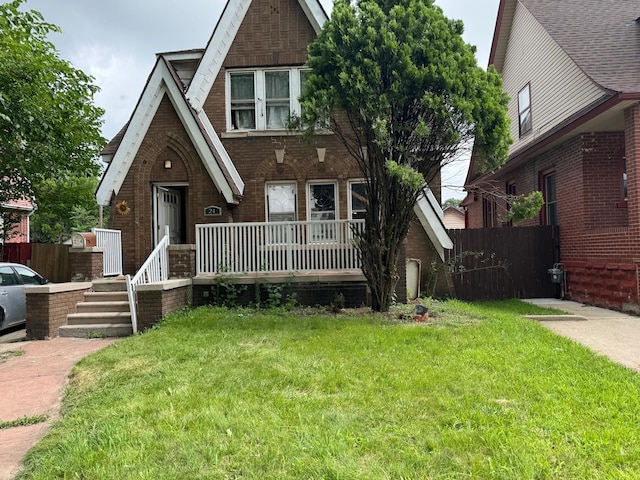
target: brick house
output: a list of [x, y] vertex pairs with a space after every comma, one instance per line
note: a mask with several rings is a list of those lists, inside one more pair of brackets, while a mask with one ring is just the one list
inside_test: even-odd
[[640, 311], [638, 292], [640, 252], [640, 61], [640, 7], [636, 0], [621, 0], [613, 3], [596, 0], [565, 0], [558, 2], [539, 0], [501, 0], [491, 49], [490, 62], [502, 76], [505, 91], [510, 95], [509, 112], [513, 142], [506, 164], [487, 175], [473, 155], [466, 183], [468, 195], [463, 204], [467, 209], [467, 226], [473, 228], [502, 227], [501, 216], [506, 213], [505, 194], [522, 194], [540, 190], [546, 202], [539, 216], [522, 225], [557, 224], [560, 230], [559, 260], [566, 265], [569, 296], [574, 300], [621, 310]]
[[[357, 222], [366, 201], [361, 195], [363, 182], [357, 167], [338, 138], [329, 132], [319, 131], [310, 144], [285, 128], [289, 113], [299, 111], [298, 99], [306, 77], [307, 45], [316, 37], [327, 17], [318, 0], [229, 0], [205, 49], [160, 53], [129, 122], [101, 153], [109, 165], [97, 190], [98, 204], [112, 206], [111, 227], [122, 231], [124, 273], [135, 273], [169, 225], [171, 244], [196, 244], [196, 267], [193, 273], [199, 277], [231, 273], [241, 277], [266, 275], [271, 281], [280, 273], [290, 279], [293, 271], [298, 275], [325, 273], [335, 279], [363, 278], [350, 259], [350, 223]], [[416, 217], [405, 246], [405, 257], [429, 264], [433, 258], [442, 258], [450, 242], [443, 225], [439, 200], [429, 189], [415, 207]]]
[[[27, 200], [14, 200], [12, 201], [4, 202], [0, 203], [0, 209], [8, 213], [12, 218], [17, 218], [20, 220], [13, 223], [12, 226], [11, 231], [6, 233], [6, 243], [29, 243], [29, 238], [30, 217], [34, 210], [33, 204]], [[5, 238], [4, 233], [0, 238], [1, 243]], [[0, 229], [4, 228], [3, 227], [0, 218]]]
[[464, 229], [466, 225], [465, 220], [466, 216], [463, 208], [454, 206], [455, 205], [448, 205], [443, 210], [443, 219], [446, 229]]

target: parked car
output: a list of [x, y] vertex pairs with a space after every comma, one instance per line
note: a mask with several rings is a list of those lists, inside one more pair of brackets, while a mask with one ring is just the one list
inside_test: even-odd
[[26, 319], [26, 296], [22, 287], [29, 285], [42, 285], [47, 283], [46, 279], [31, 269], [21, 264], [9, 263], [0, 263], [0, 330], [24, 323]]

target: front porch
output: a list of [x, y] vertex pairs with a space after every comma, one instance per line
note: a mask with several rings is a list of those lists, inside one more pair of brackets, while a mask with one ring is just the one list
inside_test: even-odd
[[[196, 225], [195, 268], [193, 283], [193, 306], [204, 305], [215, 301], [216, 287], [220, 285], [236, 285], [240, 294], [238, 301], [243, 304], [253, 303], [267, 292], [276, 289], [283, 299], [294, 295], [297, 303], [308, 305], [328, 305], [333, 303], [339, 294], [344, 298], [345, 306], [358, 307], [370, 304], [370, 296], [354, 241], [355, 233], [364, 228], [364, 221], [334, 220], [316, 221], [232, 223]], [[182, 265], [188, 261], [183, 255]]]
[[361, 263], [354, 241], [355, 234], [364, 228], [364, 220], [325, 220], [321, 221], [227, 223], [196, 225], [196, 277], [225, 276], [256, 278], [266, 275], [272, 279], [275, 274], [299, 277], [322, 274], [337, 275], [348, 275], [361, 274]]

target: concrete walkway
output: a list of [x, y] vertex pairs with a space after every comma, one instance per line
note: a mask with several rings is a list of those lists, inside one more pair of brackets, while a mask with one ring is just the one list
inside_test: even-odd
[[558, 334], [569, 338], [625, 366], [640, 372], [640, 317], [633, 316], [619, 312], [591, 306], [587, 306], [576, 302], [553, 299], [530, 299], [525, 301], [541, 306], [561, 310], [568, 313], [567, 317], [558, 316], [540, 317], [534, 318], [547, 328]]
[[[3, 338], [6, 343], [0, 343], [0, 421], [11, 421], [24, 417], [47, 415], [48, 421], [34, 425], [0, 429], [0, 480], [12, 480], [18, 472], [22, 459], [26, 454], [46, 433], [54, 420], [58, 418], [63, 394], [72, 367], [85, 356], [113, 343], [114, 339], [96, 339], [56, 338], [45, 341], [16, 341], [14, 333]], [[18, 356], [13, 355], [17, 351], [25, 352]]]

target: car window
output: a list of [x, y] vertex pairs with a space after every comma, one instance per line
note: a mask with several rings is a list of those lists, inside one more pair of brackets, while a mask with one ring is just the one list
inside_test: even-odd
[[41, 285], [41, 277], [33, 271], [25, 267], [15, 266], [15, 269], [21, 278], [23, 283], [27, 285]]
[[2, 266], [0, 269], [0, 285], [4, 286], [17, 285], [21, 283], [11, 267], [7, 266]]

